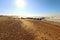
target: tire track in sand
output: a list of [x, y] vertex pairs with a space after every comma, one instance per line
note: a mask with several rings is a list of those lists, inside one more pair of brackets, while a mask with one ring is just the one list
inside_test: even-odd
[[[45, 29], [43, 27], [39, 29], [36, 27], [38, 27], [38, 23], [34, 23], [27, 20], [22, 19], [21, 22], [22, 20], [22, 24], [25, 29], [26, 30], [32, 34], [33, 34], [34, 38], [34, 40], [55, 40], [49, 36], [48, 35], [43, 32], [45, 31], [41, 31]], [[40, 24], [39, 27], [41, 27]], [[35, 22], [35, 21], [34, 20], [34, 22]]]

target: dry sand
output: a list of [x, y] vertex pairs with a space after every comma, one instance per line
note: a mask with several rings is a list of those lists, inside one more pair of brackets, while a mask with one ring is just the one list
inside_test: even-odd
[[7, 20], [9, 19], [3, 20], [2, 18], [3, 21], [0, 20], [0, 40], [60, 40], [60, 24], [52, 22], [46, 21], [32, 20], [19, 19], [15, 20], [16, 19], [11, 19]]

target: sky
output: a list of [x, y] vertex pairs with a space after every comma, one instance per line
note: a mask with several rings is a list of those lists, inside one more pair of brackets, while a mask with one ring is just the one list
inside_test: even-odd
[[60, 0], [0, 0], [0, 15], [12, 15], [25, 16], [40, 16], [51, 15], [55, 15], [55, 14], [59, 15], [60, 13]]

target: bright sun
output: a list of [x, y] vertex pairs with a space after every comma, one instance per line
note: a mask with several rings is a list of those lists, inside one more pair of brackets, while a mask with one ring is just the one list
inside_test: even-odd
[[24, 9], [26, 4], [25, 0], [16, 0], [15, 2], [17, 7], [23, 9]]

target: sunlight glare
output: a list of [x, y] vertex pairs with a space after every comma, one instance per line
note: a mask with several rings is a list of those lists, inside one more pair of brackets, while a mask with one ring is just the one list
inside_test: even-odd
[[16, 1], [16, 6], [19, 8], [24, 9], [26, 4], [25, 1], [26, 0], [16, 0], [15, 3]]

